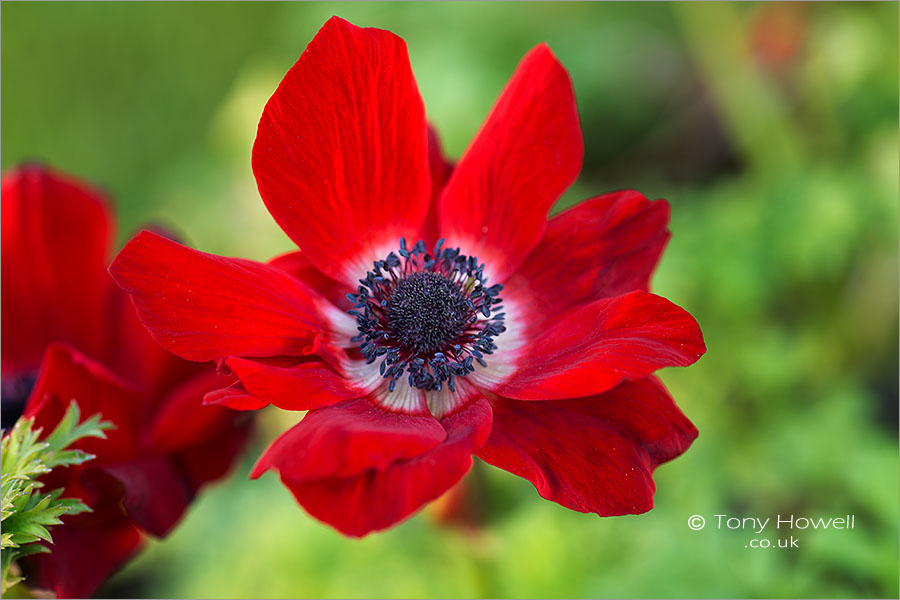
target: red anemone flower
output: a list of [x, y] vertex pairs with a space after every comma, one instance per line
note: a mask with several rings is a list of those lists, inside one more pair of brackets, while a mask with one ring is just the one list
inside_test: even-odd
[[230, 384], [234, 378], [216, 374], [214, 366], [185, 361], [158, 347], [138, 321], [128, 296], [113, 284], [106, 271], [114, 226], [101, 194], [74, 180], [38, 167], [25, 167], [2, 178], [2, 413], [5, 430], [23, 413], [47, 434], [54, 429], [72, 398], [78, 403], [83, 417], [97, 413], [115, 425], [106, 440], [86, 439], [75, 446], [97, 456], [87, 463], [50, 473], [45, 480], [48, 489], [65, 488], [64, 496], [81, 498], [94, 512], [63, 518], [64, 523], [52, 529], [52, 553], [29, 556], [24, 565], [30, 585], [50, 589], [59, 597], [86, 597], [142, 546], [145, 532], [161, 538], [169, 532], [183, 514], [192, 498], [204, 484], [225, 474], [248, 436], [248, 416], [220, 407], [202, 406], [203, 394]]
[[388, 31], [360, 28], [334, 17], [323, 26], [265, 106], [253, 151], [253, 168], [263, 201], [276, 221], [300, 249], [264, 264], [202, 253], [145, 231], [129, 242], [110, 267], [114, 279], [131, 294], [142, 322], [164, 347], [189, 360], [223, 359], [240, 382], [206, 400], [248, 410], [268, 405], [310, 412], [270, 446], [251, 474], [255, 478], [271, 467], [310, 514], [353, 537], [389, 527], [448, 489], [470, 469], [473, 455], [530, 480], [542, 496], [575, 510], [606, 515], [645, 512], [652, 507], [654, 467], [683, 453], [698, 434], [651, 372], [665, 366], [693, 364], [705, 350], [699, 326], [687, 312], [645, 290], [667, 238], [668, 204], [623, 191], [590, 199], [548, 221], [548, 210], [579, 174], [584, 147], [570, 78], [545, 44], [526, 55], [468, 150], [454, 167], [445, 162], [429, 129], [403, 41]]

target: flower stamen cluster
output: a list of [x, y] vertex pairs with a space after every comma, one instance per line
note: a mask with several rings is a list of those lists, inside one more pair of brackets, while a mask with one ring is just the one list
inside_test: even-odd
[[479, 264], [476, 257], [461, 254], [459, 248], [442, 248], [444, 240], [439, 240], [430, 254], [421, 240], [408, 250], [405, 238], [400, 239], [399, 256], [392, 251], [384, 260], [375, 261], [373, 269], [360, 281], [357, 294], [346, 294], [355, 307], [348, 312], [356, 317], [360, 334], [351, 339], [361, 343], [360, 348], [369, 365], [383, 357], [379, 367], [380, 376], [390, 380], [389, 391], [393, 391], [401, 377], [407, 373], [410, 386], [428, 391], [441, 390], [445, 381], [450, 391], [455, 391], [455, 377], [464, 377], [475, 370], [474, 361], [486, 368], [484, 356], [492, 354], [496, 347], [492, 338], [505, 331], [505, 313], [495, 311], [501, 308], [501, 283], [487, 287], [483, 264]]

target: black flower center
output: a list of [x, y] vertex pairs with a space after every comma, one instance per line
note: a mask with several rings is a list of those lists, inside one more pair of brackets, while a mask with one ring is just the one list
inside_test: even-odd
[[23, 413], [26, 404], [36, 383], [38, 373], [36, 370], [22, 373], [12, 376], [3, 378], [0, 382], [0, 394], [2, 394], [2, 407], [0, 407], [0, 425], [3, 431], [9, 431]]
[[399, 281], [388, 301], [387, 312], [389, 326], [396, 339], [405, 347], [419, 353], [430, 353], [439, 350], [458, 337], [465, 327], [471, 311], [466, 305], [464, 296], [460, 288], [442, 274], [427, 271], [411, 274]]
[[460, 254], [459, 249], [442, 249], [442, 239], [429, 254], [420, 240], [411, 250], [407, 249], [405, 240], [401, 238], [399, 256], [392, 252], [384, 260], [376, 261], [373, 268], [360, 283], [357, 294], [346, 295], [355, 304], [350, 313], [356, 316], [360, 334], [354, 337], [368, 363], [381, 359], [379, 369], [382, 376], [390, 381], [388, 390], [393, 391], [400, 377], [407, 373], [410, 386], [428, 390], [441, 390], [445, 381], [451, 391], [455, 391], [454, 379], [475, 371], [474, 362], [486, 367], [484, 357], [497, 349], [492, 339], [504, 331], [504, 313], [491, 311], [500, 308], [502, 284], [485, 287], [484, 265], [479, 265], [476, 258]]

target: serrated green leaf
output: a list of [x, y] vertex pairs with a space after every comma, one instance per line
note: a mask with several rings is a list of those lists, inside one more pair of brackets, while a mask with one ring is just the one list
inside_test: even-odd
[[54, 430], [45, 440], [55, 455], [46, 463], [51, 467], [74, 464], [78, 464], [87, 460], [85, 453], [77, 451], [62, 451], [76, 441], [85, 437], [106, 438], [104, 431], [115, 427], [110, 423], [100, 421], [100, 414], [93, 415], [78, 425], [80, 413], [78, 405], [73, 400], [63, 418]]
[[19, 419], [7, 435], [0, 440], [0, 447], [2, 451], [0, 481], [0, 518], [2, 525], [0, 592], [4, 592], [23, 578], [9, 576], [12, 565], [21, 557], [50, 550], [38, 542], [52, 542], [50, 527], [62, 523], [60, 517], [90, 511], [89, 507], [78, 499], [61, 497], [64, 489], [55, 489], [45, 493], [38, 478], [55, 468], [82, 464], [95, 456], [68, 446], [85, 437], [106, 438], [104, 431], [114, 427], [111, 423], [100, 421], [100, 415], [94, 415], [79, 423], [80, 411], [76, 402], [72, 401], [63, 417], [50, 435], [40, 441], [41, 429], [33, 429], [33, 419]]
[[18, 553], [18, 558], [30, 555], [37, 554], [46, 553], [50, 553], [53, 551], [47, 547], [40, 544], [31, 544], [21, 549]]

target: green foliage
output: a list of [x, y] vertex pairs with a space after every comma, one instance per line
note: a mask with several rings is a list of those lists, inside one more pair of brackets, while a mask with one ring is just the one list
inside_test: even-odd
[[[494, 516], [477, 538], [436, 528], [424, 514], [384, 533], [350, 541], [306, 515], [274, 474], [249, 483], [245, 475], [265, 445], [299, 418], [270, 409], [261, 414], [259, 440], [228, 483], [205, 492], [172, 535], [132, 562], [104, 592], [114, 597], [897, 597], [898, 529], [897, 383], [898, 3], [310, 3], [9, 3], [2, 7], [3, 166], [37, 157], [108, 187], [120, 218], [120, 243], [147, 221], [174, 224], [191, 244], [205, 251], [264, 260], [293, 248], [261, 203], [248, 161], [262, 106], [319, 27], [334, 13], [361, 25], [390, 29], [405, 38], [425, 105], [450, 157], [458, 158], [524, 52], [545, 40], [573, 76], [584, 134], [585, 162], [580, 179], [556, 210], [603, 191], [630, 188], [671, 201], [673, 233], [652, 288], [692, 312], [703, 329], [709, 350], [696, 366], [661, 372], [677, 401], [701, 432], [687, 454], [657, 470], [655, 508], [644, 516], [603, 519], [576, 513], [540, 499], [530, 484], [493, 468], [485, 468]], [[687, 529], [688, 516], [726, 513], [747, 516], [856, 514], [856, 530], [806, 532], [795, 551], [751, 551], [739, 532]], [[766, 10], [799, 9], [802, 50], [777, 69], [765, 67], [741, 44]]]
[[113, 427], [110, 423], [100, 421], [100, 415], [94, 415], [79, 424], [80, 412], [76, 402], [72, 401], [62, 419], [50, 435], [39, 441], [43, 429], [33, 429], [33, 419], [19, 419], [9, 433], [2, 438], [2, 475], [0, 481], [2, 492], [2, 506], [0, 510], [2, 525], [2, 541], [0, 547], [2, 554], [2, 577], [0, 591], [4, 592], [23, 578], [10, 575], [10, 569], [15, 561], [24, 556], [49, 550], [38, 542], [53, 542], [48, 528], [61, 523], [60, 516], [90, 511], [89, 507], [77, 499], [61, 498], [62, 488], [45, 492], [39, 478], [54, 469], [77, 465], [94, 458], [94, 455], [75, 449], [67, 449], [75, 442], [86, 437], [106, 438], [104, 431]]

